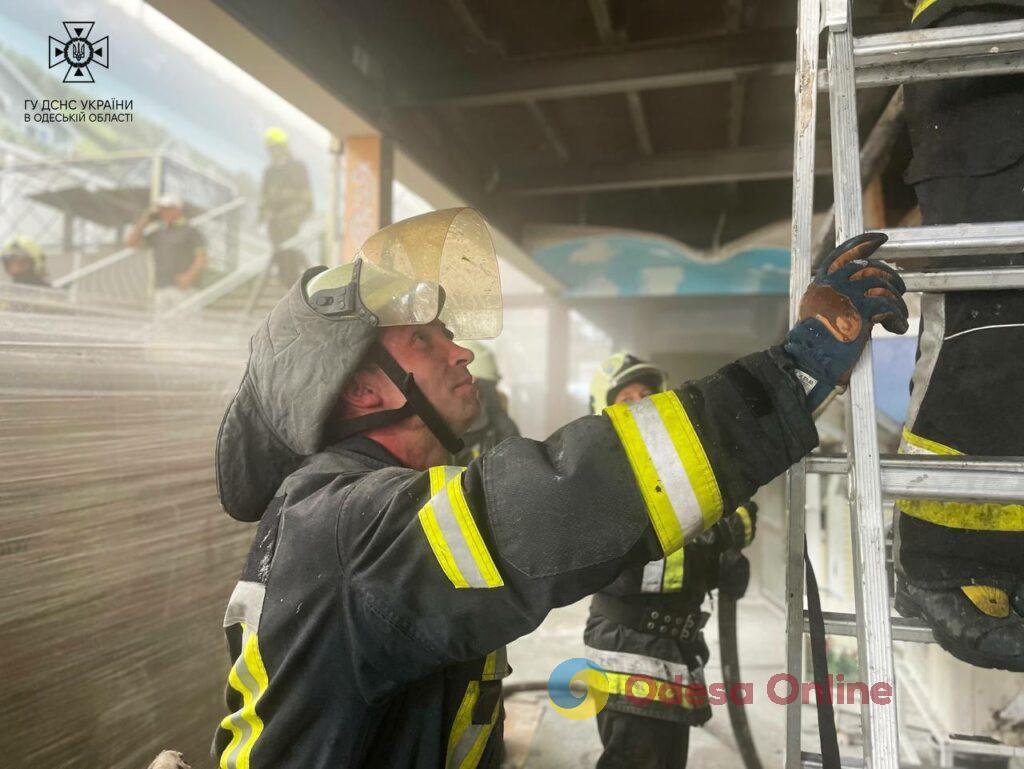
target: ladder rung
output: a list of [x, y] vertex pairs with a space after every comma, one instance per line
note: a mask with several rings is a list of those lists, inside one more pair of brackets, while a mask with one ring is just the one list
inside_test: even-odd
[[[1024, 458], [986, 458], [883, 455], [881, 459], [881, 479], [883, 494], [891, 497], [923, 499], [946, 498], [1004, 503], [1018, 503], [1024, 500]], [[850, 469], [845, 455], [810, 455], [806, 461], [806, 472], [825, 474], [846, 474]]]
[[[801, 751], [801, 766], [805, 769], [822, 769], [823, 763], [821, 754]], [[862, 758], [856, 757], [842, 756], [840, 757], [842, 769], [863, 769], [865, 764]]]
[[1024, 757], [1024, 747], [1020, 747], [1004, 744], [985, 737], [971, 739], [968, 735], [951, 735], [947, 745], [959, 754], [967, 754], [1012, 757]]
[[1003, 290], [1024, 288], [1024, 268], [1015, 267], [967, 269], [930, 271], [906, 271], [900, 272], [909, 291], [932, 293], [938, 292], [988, 290]]
[[[897, 617], [891, 617], [892, 639], [918, 643], [934, 643], [934, 638], [931, 630], [922, 620]], [[857, 616], [852, 614], [839, 612], [823, 612], [825, 632], [830, 635], [856, 637], [857, 631]], [[804, 632], [809, 632], [808, 612], [804, 609], [804, 620], [803, 624]]]
[[919, 257], [936, 257], [1024, 253], [1024, 221], [1009, 222], [975, 223], [888, 229], [883, 231], [890, 237], [879, 251], [880, 255], [889, 260]]
[[[854, 40], [855, 78], [857, 87], [877, 86], [951, 78], [1007, 74], [1024, 71], [1024, 21], [1013, 21], [909, 31], [859, 37]], [[824, 91], [831, 87], [828, 69], [818, 69], [817, 86]]]
[[1006, 54], [1024, 50], [1024, 20], [1012, 20], [992, 23], [911, 30], [855, 37], [853, 42], [855, 66], [859, 68], [917, 61], [929, 61], [983, 55]]

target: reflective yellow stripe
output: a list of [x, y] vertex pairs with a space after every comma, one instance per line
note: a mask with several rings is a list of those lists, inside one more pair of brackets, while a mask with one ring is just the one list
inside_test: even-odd
[[446, 769], [475, 769], [478, 765], [498, 715], [500, 704], [500, 697], [496, 704], [488, 724], [472, 724], [472, 715], [480, 693], [480, 681], [470, 681], [454, 720], [449, 738], [446, 759]]
[[[898, 499], [897, 503], [901, 513], [933, 524], [951, 528], [986, 531], [1024, 531], [1024, 504], [1012, 504], [978, 503], [955, 501]], [[902, 434], [903, 442], [900, 450], [905, 453], [951, 456], [963, 455], [961, 451], [915, 434], [905, 427]]]
[[428, 472], [430, 487], [430, 495], [432, 497], [439, 493], [445, 486], [449, 479], [454, 476], [458, 472], [456, 468], [449, 466], [435, 466], [430, 468]]
[[744, 531], [744, 547], [748, 546], [752, 541], [753, 537], [753, 527], [749, 511], [743, 506], [739, 506], [735, 512], [739, 517], [743, 525]]
[[641, 675], [606, 671], [603, 679], [607, 681], [607, 685], [604, 689], [601, 682], [595, 683], [610, 695], [627, 696], [646, 702], [656, 703], [681, 707], [685, 709], [693, 709], [691, 698], [686, 696], [686, 685]]
[[451, 553], [442, 535], [433, 506], [429, 503], [419, 511], [418, 517], [429, 544], [438, 562], [445, 574], [456, 588], [468, 588], [469, 584], [462, 574]]
[[669, 555], [665, 559], [665, 563], [662, 582], [662, 591], [676, 591], [681, 590], [683, 584], [684, 572], [684, 563], [685, 549], [682, 548], [677, 551]]
[[688, 415], [675, 392], [670, 391], [651, 396], [651, 400], [659, 411], [696, 494], [704, 520], [704, 529], [710, 528], [721, 516], [723, 511], [723, 503], [720, 491], [710, 463]]
[[220, 769], [249, 769], [251, 753], [263, 730], [263, 721], [256, 712], [256, 705], [269, 685], [268, 676], [259, 651], [256, 633], [247, 633], [243, 624], [244, 641], [242, 653], [233, 666], [229, 674], [229, 685], [242, 695], [243, 701], [242, 708], [221, 721], [221, 727], [232, 732], [232, 739], [220, 758]]
[[663, 551], [667, 555], [681, 548], [684, 541], [710, 526], [722, 515], [722, 499], [712, 469], [689, 418], [674, 391], [656, 394], [636, 404], [615, 404], [605, 410], [623, 446]]
[[922, 437], [913, 433], [904, 426], [902, 437], [905, 444], [906, 453], [920, 453], [913, 451], [913, 447], [922, 451], [920, 452], [937, 455], [963, 455], [961, 451], [945, 445], [933, 440]]
[[428, 542], [442, 570], [456, 588], [490, 588], [503, 586], [503, 580], [484, 542], [464, 495], [461, 485], [462, 467], [432, 467], [429, 472], [431, 498], [419, 512], [418, 516]]
[[920, 14], [939, 0], [918, 0], [912, 16], [912, 21], [915, 21]]
[[1019, 532], [1024, 531], [1024, 505], [1018, 504], [1003, 505], [988, 503], [975, 503], [933, 500], [909, 500], [903, 499], [898, 501], [900, 513], [944, 527], [985, 531], [1006, 531]]
[[449, 482], [447, 487], [448, 496], [460, 528], [473, 556], [475, 562], [488, 587], [499, 587], [505, 584], [484, 542], [464, 495], [461, 484], [461, 474]]

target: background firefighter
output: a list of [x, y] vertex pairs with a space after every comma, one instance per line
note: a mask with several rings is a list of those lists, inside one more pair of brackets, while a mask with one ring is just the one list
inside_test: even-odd
[[20, 235], [11, 239], [3, 245], [1, 257], [5, 272], [14, 284], [27, 285], [42, 287], [51, 287], [47, 272], [44, 253], [37, 242], [28, 236]]
[[304, 268], [302, 251], [287, 247], [287, 242], [298, 233], [303, 223], [312, 214], [312, 194], [307, 170], [304, 164], [290, 153], [288, 134], [282, 128], [271, 127], [264, 133], [264, 143], [271, 160], [263, 175], [259, 208], [259, 221], [265, 222], [272, 249], [272, 260], [277, 267], [279, 280], [287, 286], [291, 286], [298, 278]]
[[[1024, 671], [1024, 505], [979, 504], [933, 500], [900, 500], [897, 538], [898, 566], [897, 609], [907, 616], [920, 616], [930, 624], [938, 642], [949, 652], [974, 665]], [[924, 294], [917, 362], [901, 449], [904, 453], [1024, 456], [1024, 436], [1020, 416], [1024, 385], [1024, 290], [1004, 290]], [[906, 112], [914, 155], [905, 178], [915, 187], [924, 225], [1024, 220], [1024, 74], [997, 77], [945, 80], [905, 85]], [[982, 2], [967, 0], [921, 0], [914, 13], [913, 28], [989, 23], [1024, 18], [1024, 1]], [[1024, 264], [1022, 255], [972, 257], [971, 264], [989, 266]], [[951, 259], [942, 266], [959, 266]]]
[[[686, 765], [690, 726], [704, 724], [711, 716], [710, 706], [689, 696], [678, 684], [704, 684], [703, 669], [710, 656], [702, 630], [710, 615], [700, 609], [706, 593], [718, 586], [720, 553], [749, 545], [754, 535], [757, 506], [749, 503], [723, 519], [700, 538], [669, 556], [628, 570], [594, 597], [584, 635], [586, 657], [603, 667], [609, 683], [609, 700], [596, 718], [604, 750], [596, 765], [600, 769], [677, 769]], [[621, 351], [609, 357], [593, 375], [590, 404], [592, 413], [599, 414], [609, 405], [635, 402], [667, 389], [666, 375], [659, 368]], [[626, 689], [631, 675], [674, 684], [681, 697], [645, 699], [630, 698]]]

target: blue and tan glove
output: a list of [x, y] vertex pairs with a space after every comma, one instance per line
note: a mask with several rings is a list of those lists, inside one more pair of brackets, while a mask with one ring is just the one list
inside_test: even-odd
[[796, 375], [807, 393], [809, 409], [815, 413], [837, 388], [848, 383], [851, 371], [870, 337], [872, 325], [877, 322], [892, 333], [903, 334], [908, 328], [908, 311], [901, 295], [907, 290], [903, 280], [893, 268], [880, 260], [868, 258], [888, 239], [883, 233], [864, 233], [837, 246], [820, 265], [800, 304], [799, 322], [787, 333], [784, 348], [796, 364]]

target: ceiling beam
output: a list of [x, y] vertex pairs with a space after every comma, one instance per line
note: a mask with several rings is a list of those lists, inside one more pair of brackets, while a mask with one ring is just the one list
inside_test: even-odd
[[[792, 145], [781, 147], [749, 147], [708, 152], [657, 156], [621, 163], [580, 166], [547, 167], [503, 172], [501, 191], [513, 196], [536, 196], [570, 194], [603, 191], [699, 185], [731, 182], [790, 178], [792, 174]], [[815, 171], [820, 174], [830, 173], [830, 167], [826, 163]], [[823, 148], [816, 157], [827, 159], [831, 154]]]
[[[441, 102], [470, 106], [478, 106], [627, 92], [633, 90], [659, 89], [730, 81], [741, 75], [793, 74], [796, 40], [790, 26], [770, 29], [748, 30], [667, 45], [532, 59], [507, 60], [491, 69], [476, 68], [471, 71], [423, 73], [419, 81], [404, 84], [412, 96], [402, 98], [392, 106], [422, 106]], [[907, 22], [902, 14], [886, 14], [855, 19], [858, 35], [902, 28]]]
[[558, 156], [560, 162], [564, 163], [568, 160], [569, 156], [568, 148], [549, 118], [545, 113], [543, 108], [536, 100], [530, 100], [525, 103], [528, 110], [533, 117], [544, 136], [546, 140]]
[[[630, 117], [639, 150], [644, 155], [649, 156], [654, 152], [645, 112], [639, 92], [635, 90], [627, 90], [625, 94]], [[625, 35], [615, 30], [612, 21], [609, 0], [589, 0], [591, 13], [599, 39], [608, 46], [620, 46], [625, 40]]]
[[508, 61], [491, 71], [481, 70], [426, 80], [420, 88], [408, 83], [415, 96], [401, 106], [441, 103], [476, 106], [521, 102], [533, 99], [555, 99], [730, 81], [739, 73], [791, 73], [794, 67], [795, 39], [791, 29], [725, 35], [673, 46], [521, 61]]

